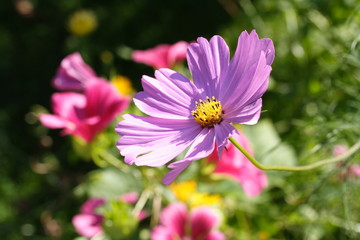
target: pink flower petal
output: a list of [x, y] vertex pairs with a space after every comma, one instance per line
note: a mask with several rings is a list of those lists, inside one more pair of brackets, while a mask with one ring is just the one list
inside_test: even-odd
[[[246, 195], [250, 197], [259, 195], [262, 191], [267, 185], [267, 178], [264, 172], [254, 166], [231, 142], [227, 146], [227, 151], [223, 151], [223, 153], [220, 159], [218, 158], [218, 154], [215, 150], [209, 157], [209, 161], [217, 163], [214, 172], [214, 173], [223, 175], [228, 176], [240, 183], [243, 188]], [[241, 132], [233, 136], [236, 141], [242, 146], [251, 154], [253, 155], [250, 145], [246, 137]]]
[[173, 203], [162, 210], [160, 217], [160, 220], [161, 224], [170, 230], [170, 232], [177, 234], [180, 238], [184, 236], [185, 232], [185, 226], [187, 219], [187, 207], [182, 203]]
[[103, 219], [103, 217], [99, 215], [95, 214], [94, 214], [82, 213], [84, 214], [79, 214], [74, 216], [72, 220], [74, 226], [77, 232], [81, 235], [90, 238], [102, 232], [102, 228], [101, 226]]
[[212, 229], [217, 227], [219, 224], [219, 216], [213, 212], [211, 208], [205, 207], [200, 207], [193, 209], [190, 215], [191, 233], [191, 235], [192, 239], [196, 239], [200, 236], [204, 237], [208, 235], [211, 231]]
[[333, 150], [333, 152], [332, 152], [335, 157], [339, 156], [343, 154], [348, 151], [348, 147], [344, 145], [336, 145]]
[[137, 192], [130, 192], [128, 193], [122, 194], [121, 196], [121, 200], [126, 203], [134, 204], [138, 201], [139, 195]]
[[105, 204], [105, 199], [101, 198], [89, 198], [81, 207], [81, 213], [87, 213], [91, 214], [95, 213], [95, 210], [96, 208]]
[[351, 174], [358, 178], [360, 178], [360, 165], [354, 165], [349, 167], [351, 168], [349, 169], [350, 173]]
[[90, 82], [94, 82], [98, 80], [96, 73], [92, 69], [92, 68], [85, 63], [79, 53], [74, 53], [69, 55], [63, 59], [59, 68], [56, 75], [53, 80], [53, 85], [56, 89], [61, 90], [70, 90], [68, 91], [77, 90], [83, 90], [86, 84]]
[[174, 234], [171, 230], [166, 227], [162, 226], [157, 226], [152, 230], [151, 235], [151, 240], [174, 240]]
[[54, 129], [59, 128], [63, 128], [67, 126], [67, 121], [60, 117], [56, 115], [50, 114], [40, 114], [39, 118], [42, 124], [43, 125], [48, 128], [52, 128]]
[[136, 62], [145, 64], [154, 67], [155, 69], [164, 68], [170, 68], [174, 64], [186, 58], [186, 51], [188, 43], [181, 41], [172, 45], [166, 44], [162, 44], [150, 49], [144, 50], [136, 50], [132, 52], [132, 60]]
[[170, 47], [171, 46], [166, 44], [162, 44], [153, 48], [145, 50], [137, 50], [133, 51], [132, 56], [132, 60], [136, 62], [145, 64], [153, 67], [157, 69], [160, 68], [166, 67], [170, 67], [169, 62], [168, 64], [168, 59], [167, 55]]
[[67, 92], [63, 92], [61, 93], [54, 93], [52, 96], [52, 104], [53, 112], [57, 115], [64, 117], [66, 119], [70, 119], [74, 118], [75, 114], [75, 107], [78, 108], [84, 108], [86, 104], [86, 99], [84, 95], [79, 93]]
[[47, 115], [41, 117], [45, 124], [50, 127], [64, 128], [63, 134], [71, 134], [79, 137], [90, 143], [95, 138], [97, 134], [110, 124], [110, 123], [119, 113], [127, 108], [130, 101], [128, 97], [121, 96], [111, 84], [104, 80], [99, 80], [92, 83], [88, 83], [85, 89], [85, 94], [69, 92], [56, 93], [52, 95], [52, 100], [54, 116], [51, 117]]
[[161, 211], [160, 221], [160, 225], [156, 227], [152, 230], [151, 239], [154, 240], [174, 240], [178, 239], [189, 240], [203, 239], [212, 240], [221, 240], [225, 239], [224, 235], [218, 231], [213, 229], [219, 225], [219, 217], [211, 208], [205, 207], [199, 207], [192, 210], [189, 217], [185, 204], [181, 203], [174, 203], [169, 205]]
[[186, 59], [186, 53], [189, 43], [188, 43], [184, 41], [180, 41], [170, 46], [168, 53], [168, 61], [170, 64], [170, 66], [176, 63], [185, 59]]
[[221, 232], [217, 231], [213, 231], [209, 233], [204, 239], [205, 240], [224, 240], [226, 239], [225, 235]]

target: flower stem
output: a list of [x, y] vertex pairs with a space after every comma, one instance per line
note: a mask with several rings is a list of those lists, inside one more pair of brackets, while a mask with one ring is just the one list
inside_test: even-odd
[[301, 166], [265, 166], [260, 163], [246, 151], [246, 149], [241, 146], [236, 140], [231, 137], [229, 139], [231, 143], [243, 153], [248, 159], [250, 161], [258, 168], [264, 170], [268, 170], [289, 171], [304, 171], [313, 169], [330, 163], [333, 163], [342, 161], [346, 159], [352, 155], [360, 149], [360, 141], [359, 141], [351, 147], [348, 151], [344, 153], [339, 156], [325, 159], [307, 165]]

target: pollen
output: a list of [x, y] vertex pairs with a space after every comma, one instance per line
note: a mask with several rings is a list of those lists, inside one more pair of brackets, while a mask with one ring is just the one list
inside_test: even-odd
[[195, 119], [201, 126], [206, 127], [211, 127], [218, 123], [222, 122], [222, 118], [223, 112], [221, 102], [219, 101], [213, 96], [212, 98], [206, 97], [206, 101], [204, 101], [200, 99], [199, 102], [195, 101], [196, 107], [196, 108], [192, 113]]

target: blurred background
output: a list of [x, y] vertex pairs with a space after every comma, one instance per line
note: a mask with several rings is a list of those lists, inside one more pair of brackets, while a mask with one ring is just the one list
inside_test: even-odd
[[[164, 0], [116, 0], [98, 1], [70, 0], [66, 1], [48, 0], [14, 0], [0, 2], [0, 77], [1, 81], [0, 136], [0, 239], [74, 239], [77, 235], [71, 223], [72, 216], [77, 213], [83, 199], [76, 197], [74, 190], [84, 179], [85, 174], [98, 168], [93, 162], [80, 160], [78, 155], [72, 150], [72, 143], [69, 138], [59, 136], [58, 131], [50, 131], [39, 124], [35, 113], [44, 109], [51, 109], [50, 98], [54, 91], [50, 83], [62, 59], [71, 52], [80, 52], [84, 59], [99, 75], [109, 79], [113, 74], [120, 74], [129, 78], [137, 91], [141, 90], [140, 80], [142, 75], [154, 75], [151, 67], [131, 61], [130, 54], [133, 49], [147, 49], [163, 43], [171, 44], [182, 40], [190, 42], [201, 36], [208, 39], [215, 34], [223, 36], [234, 53], [239, 35], [243, 30], [256, 30], [260, 38], [271, 38], [274, 42], [276, 53], [269, 90], [264, 96], [263, 124], [256, 129], [246, 129], [252, 141], [261, 143], [255, 144], [255, 151], [261, 151], [261, 145], [278, 138], [287, 149], [288, 155], [280, 153], [273, 156], [280, 165], [288, 161], [303, 164], [331, 156], [332, 149], [338, 143], [349, 147], [360, 139], [360, 4], [358, 0], [197, 0], [168, 1]], [[331, 167], [306, 173], [292, 174], [269, 174], [270, 183], [265, 196], [250, 204], [254, 208], [241, 220], [237, 219], [235, 239], [360, 239], [360, 227], [359, 180], [351, 178], [338, 179], [347, 165], [360, 163], [359, 154], [355, 154], [344, 166]]]

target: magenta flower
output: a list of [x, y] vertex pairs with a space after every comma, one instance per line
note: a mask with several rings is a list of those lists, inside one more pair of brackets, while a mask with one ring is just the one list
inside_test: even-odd
[[172, 45], [166, 44], [162, 44], [150, 49], [144, 50], [137, 50], [133, 51], [132, 56], [132, 60], [138, 63], [142, 63], [153, 67], [157, 69], [160, 68], [169, 68], [173, 65], [186, 58], [186, 51], [188, 46], [188, 42], [180, 41]]
[[87, 84], [101, 80], [96, 74], [91, 67], [86, 64], [83, 60], [80, 54], [76, 52], [69, 55], [63, 59], [60, 66], [57, 71], [56, 75], [53, 79], [53, 85], [56, 89], [60, 90], [71, 91], [77, 91], [84, 90], [84, 88]]
[[160, 218], [160, 225], [156, 226], [153, 230], [151, 234], [151, 239], [154, 240], [224, 240], [225, 236], [220, 232], [214, 229], [218, 227], [220, 220], [219, 216], [210, 208], [206, 207], [200, 207], [194, 208], [189, 214], [185, 204], [181, 203], [173, 203], [162, 210]]
[[96, 208], [101, 206], [105, 204], [105, 200], [101, 198], [91, 198], [84, 203], [81, 208], [81, 213], [74, 216], [72, 220], [74, 226], [77, 232], [81, 235], [90, 238], [94, 236], [103, 232], [102, 227], [103, 220], [103, 216], [97, 213], [96, 212]]
[[49, 128], [63, 128], [62, 134], [66, 135], [69, 134], [77, 136], [83, 139], [88, 143], [90, 143], [98, 133], [104, 129], [118, 114], [127, 108], [130, 100], [129, 97], [121, 96], [115, 88], [108, 81], [97, 81], [87, 85], [84, 94], [69, 92], [55, 93], [52, 97], [52, 106], [54, 114], [40, 114], [40, 120], [43, 125]]
[[[208, 158], [209, 162], [214, 162], [216, 165], [214, 171], [215, 174], [220, 174], [231, 177], [242, 185], [244, 191], [247, 196], [251, 197], [259, 195], [262, 191], [268, 184], [266, 174], [261, 170], [256, 167], [233, 145], [230, 142], [226, 147], [227, 151], [223, 151], [221, 158], [220, 159], [216, 150]], [[240, 132], [234, 136], [234, 139], [242, 146], [252, 155], [253, 155], [249, 142], [245, 135]]]
[[217, 144], [217, 150], [220, 155], [228, 142], [228, 138], [234, 135], [237, 131], [231, 123], [248, 124], [256, 124], [260, 116], [262, 104], [262, 96], [267, 89], [269, 76], [272, 69], [270, 65], [274, 58], [274, 48], [271, 39], [260, 39], [254, 30], [249, 34], [245, 31], [240, 35], [235, 55], [231, 61], [228, 47], [223, 39], [219, 36], [212, 37], [210, 42], [203, 38], [199, 38], [197, 43], [190, 44], [187, 54], [187, 60], [194, 82], [180, 74], [169, 69], [162, 69], [155, 71], [155, 78], [143, 76], [142, 83], [144, 91], [136, 94], [134, 101], [138, 108], [149, 116], [142, 117], [129, 114], [123, 116], [125, 120], [121, 121], [116, 128], [117, 133], [122, 136], [116, 145], [128, 164], [145, 165], [154, 167], [164, 165], [188, 148], [183, 160], [172, 163], [168, 167], [172, 169], [163, 179], [163, 184], [170, 184], [191, 162], [208, 156], [213, 152], [215, 143]]

